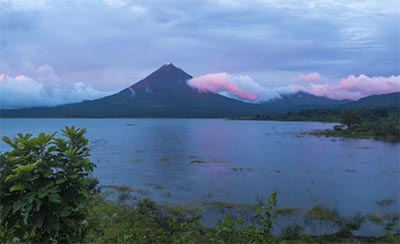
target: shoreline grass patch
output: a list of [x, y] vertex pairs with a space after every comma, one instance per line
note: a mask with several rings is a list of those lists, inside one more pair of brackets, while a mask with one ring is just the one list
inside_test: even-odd
[[245, 168], [239, 167], [241, 168], [234, 167], [230, 169], [234, 170], [232, 171], [254, 171], [254, 169], [252, 168]]
[[205, 164], [206, 162], [200, 159], [194, 159], [189, 162], [192, 164]]
[[279, 208], [277, 209], [276, 210], [276, 214], [279, 216], [290, 216], [297, 215], [301, 214], [301, 209], [295, 208]]
[[340, 216], [336, 210], [327, 208], [321, 205], [317, 205], [313, 207], [306, 213], [305, 217], [314, 218], [326, 221], [333, 222], [339, 222], [340, 220]]

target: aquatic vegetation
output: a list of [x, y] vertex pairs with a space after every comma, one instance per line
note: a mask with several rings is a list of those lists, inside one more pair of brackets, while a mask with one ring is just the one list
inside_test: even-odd
[[134, 163], [138, 163], [144, 161], [141, 159], [134, 159], [133, 161]]
[[278, 169], [271, 169], [270, 172], [273, 173], [279, 173], [282, 171]]
[[299, 215], [301, 212], [301, 210], [296, 208], [277, 208], [276, 210], [276, 214], [280, 216], [286, 216]]
[[148, 194], [148, 190], [146, 189], [134, 188], [130, 186], [126, 185], [104, 185], [100, 186], [100, 189], [107, 189], [111, 190], [109, 192], [112, 194], [116, 193], [119, 200], [120, 201], [125, 202], [133, 197], [130, 195], [133, 193], [137, 193], [141, 195], [145, 195]]
[[103, 185], [99, 187], [102, 189], [111, 189], [117, 191], [127, 191], [132, 192], [134, 190], [133, 187], [126, 185]]
[[161, 156], [160, 161], [169, 161], [169, 158], [167, 157], [162, 157]]
[[382, 217], [379, 216], [374, 214], [368, 214], [367, 217], [368, 220], [373, 223], [378, 224], [383, 224], [384, 221]]
[[206, 162], [202, 160], [198, 159], [194, 159], [189, 162], [192, 164], [205, 164]]
[[258, 204], [252, 203], [236, 203], [224, 201], [213, 201], [209, 202], [205, 202], [201, 204], [201, 207], [204, 208], [209, 208], [228, 209], [251, 209], [255, 210], [257, 205]]
[[213, 192], [209, 192], [205, 194], [203, 194], [203, 197], [204, 201], [208, 201], [208, 200], [213, 198], [214, 197], [214, 193]]
[[228, 164], [229, 162], [225, 160], [222, 160], [214, 159], [213, 162], [218, 163], [224, 164]]
[[210, 202], [206, 204], [205, 205], [209, 207], [211, 206], [213, 207], [227, 209], [236, 207], [235, 203], [223, 201], [212, 201], [214, 202]]
[[148, 194], [148, 190], [146, 189], [135, 189], [132, 191], [142, 195], [147, 195]]
[[353, 169], [346, 169], [345, 172], [350, 173], [356, 173], [357, 171]]
[[124, 125], [126, 126], [136, 126], [138, 125], [134, 124], [129, 123], [129, 124]]
[[307, 212], [306, 217], [315, 218], [326, 221], [335, 222], [336, 222], [340, 221], [340, 217], [337, 211], [334, 209], [325, 208], [325, 207], [321, 205], [317, 205], [313, 207]]
[[154, 189], [159, 190], [163, 189], [163, 186], [161, 185], [154, 185]]
[[254, 171], [254, 169], [252, 168], [240, 168], [242, 167], [238, 168], [234, 167], [231, 169], [234, 171]]
[[104, 145], [108, 142], [107, 140], [103, 139], [95, 139], [97, 140], [92, 140], [90, 143], [89, 148], [92, 150], [96, 149], [103, 146]]
[[382, 199], [384, 200], [377, 201], [376, 204], [380, 207], [387, 207], [393, 204], [394, 203], [394, 199]]

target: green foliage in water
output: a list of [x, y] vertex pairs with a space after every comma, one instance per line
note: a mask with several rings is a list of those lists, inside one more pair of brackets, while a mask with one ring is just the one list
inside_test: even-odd
[[318, 219], [332, 222], [336, 222], [340, 221], [340, 217], [338, 213], [335, 209], [329, 209], [324, 207], [320, 205], [316, 205], [308, 211], [307, 216], [307, 217], [314, 218]]
[[86, 130], [73, 127], [67, 127], [62, 131], [64, 137], [56, 139], [55, 134], [47, 135], [42, 133], [35, 137], [30, 134], [19, 134], [13, 139], [4, 136], [3, 141], [10, 146], [11, 150], [1, 155], [0, 168], [0, 203], [1, 215], [0, 226], [2, 230], [0, 236], [2, 243], [9, 243], [14, 241], [39, 243], [48, 242], [76, 242], [81, 240], [84, 234], [85, 220], [89, 197], [93, 194], [97, 182], [88, 176], [95, 166], [88, 158], [89, 154], [88, 141], [84, 136]]

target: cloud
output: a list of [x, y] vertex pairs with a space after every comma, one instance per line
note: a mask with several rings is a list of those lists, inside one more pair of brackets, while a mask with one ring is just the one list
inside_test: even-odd
[[306, 91], [318, 96], [323, 96], [335, 99], [348, 99], [355, 100], [367, 96], [377, 94], [382, 94], [396, 92], [400, 92], [400, 76], [378, 77], [370, 77], [362, 74], [358, 76], [350, 75], [346, 78], [342, 79], [339, 83], [335, 84], [311, 84], [310, 86], [302, 88]]
[[83, 100], [89, 100], [99, 98], [110, 94], [109, 93], [96, 90], [91, 86], [80, 82], [73, 83], [59, 82], [47, 82], [45, 83], [28, 76], [23, 75], [19, 75], [12, 77], [5, 74], [0, 74], [0, 80], [1, 108], [5, 109], [38, 106], [50, 106], [68, 103], [79, 102]]
[[265, 101], [274, 98], [280, 97], [278, 93], [268, 88], [263, 87], [248, 76], [240, 75], [233, 75], [226, 73], [212, 73], [193, 78], [188, 81], [188, 84], [193, 87], [198, 89], [201, 92], [209, 92], [216, 93], [232, 98], [238, 99], [243, 101], [256, 103]]
[[290, 94], [300, 91], [304, 91], [317, 96], [321, 96], [339, 100], [344, 99], [356, 100], [365, 96], [390, 93], [395, 92], [400, 92], [400, 76], [376, 77], [370, 77], [364, 74], [357, 76], [351, 75], [336, 82], [325, 79], [321, 79], [321, 75], [316, 72], [304, 75], [300, 75], [296, 77], [302, 77], [302, 81], [308, 82], [304, 85], [298, 84], [291, 84], [283, 86], [269, 88], [262, 86], [248, 76], [240, 75], [233, 75], [226, 73], [214, 73], [196, 77], [188, 81], [189, 85], [198, 89], [202, 92], [211, 92], [248, 102], [257, 103], [280, 97], [280, 94]]
[[39, 66], [35, 71], [35, 74], [38, 80], [39, 79], [41, 81], [56, 81], [61, 79], [57, 76], [53, 67], [47, 64]]
[[307, 82], [317, 82], [321, 81], [322, 78], [318, 72], [311, 72], [313, 73], [304, 74], [300, 74], [297, 78], [296, 76], [295, 81], [300, 82], [304, 81]]
[[[63, 80], [97, 81], [91, 85], [98, 89], [121, 89], [127, 85], [126, 80], [138, 81], [143, 70], [151, 71], [169, 59], [177, 64], [185, 64], [183, 68], [191, 71], [195, 75], [214, 72], [245, 73], [265, 84], [287, 85], [290, 81], [283, 73], [305, 73], [313, 69], [329, 77], [343, 77], [351, 73], [373, 76], [388, 76], [398, 74], [399, 27], [398, 0], [386, 0], [384, 4], [375, 0], [307, 1], [296, 0], [290, 1], [273, 0], [235, 1], [188, 0], [180, 1], [86, 0], [82, 1], [10, 0], [0, 0], [0, 20], [2, 27], [0, 38], [1, 57], [10, 65], [1, 71], [11, 75], [25, 74], [19, 64], [29, 59], [35, 66], [48, 63], [56, 66], [59, 77]], [[278, 79], [269, 80], [266, 74], [276, 72]]]

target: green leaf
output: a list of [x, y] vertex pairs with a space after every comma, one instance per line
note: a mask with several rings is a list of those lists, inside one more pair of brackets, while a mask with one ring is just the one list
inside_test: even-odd
[[262, 206], [258, 205], [256, 211], [256, 212], [258, 216], [261, 212], [261, 207]]
[[13, 169], [13, 173], [14, 172], [18, 175], [22, 174], [26, 174], [32, 171], [32, 170], [36, 165], [36, 163], [29, 163], [31, 164], [23, 165], [19, 165], [17, 168]]
[[42, 190], [38, 192], [38, 197], [41, 199], [48, 195], [48, 192], [44, 190]]
[[34, 198], [35, 198], [36, 194], [36, 192], [32, 192], [28, 194], [27, 197], [27, 201], [30, 203], [32, 203]]
[[12, 192], [15, 191], [20, 191], [25, 189], [27, 188], [23, 185], [19, 184], [17, 185], [13, 185], [15, 186], [10, 187], [10, 191]]
[[64, 178], [60, 178], [56, 180], [56, 184], [61, 184], [65, 182], [67, 180]]
[[2, 139], [5, 143], [13, 147], [14, 144], [10, 138], [6, 136], [5, 135]]
[[59, 203], [61, 202], [61, 198], [59, 194], [52, 194], [48, 195], [48, 198], [50, 202]]
[[78, 178], [78, 174], [74, 174], [69, 177], [70, 179], [74, 179]]
[[40, 199], [35, 199], [36, 204], [35, 211], [39, 211], [40, 207], [41, 207], [41, 203], [42, 203]]
[[71, 212], [70, 208], [66, 207], [67, 208], [63, 208], [59, 213], [60, 217], [66, 217], [70, 215], [71, 213]]
[[18, 201], [13, 204], [13, 213], [14, 213], [21, 209], [25, 207], [27, 203], [25, 201], [21, 200]]
[[13, 181], [19, 178], [18, 175], [8, 175], [5, 180], [5, 182], [8, 182]]

